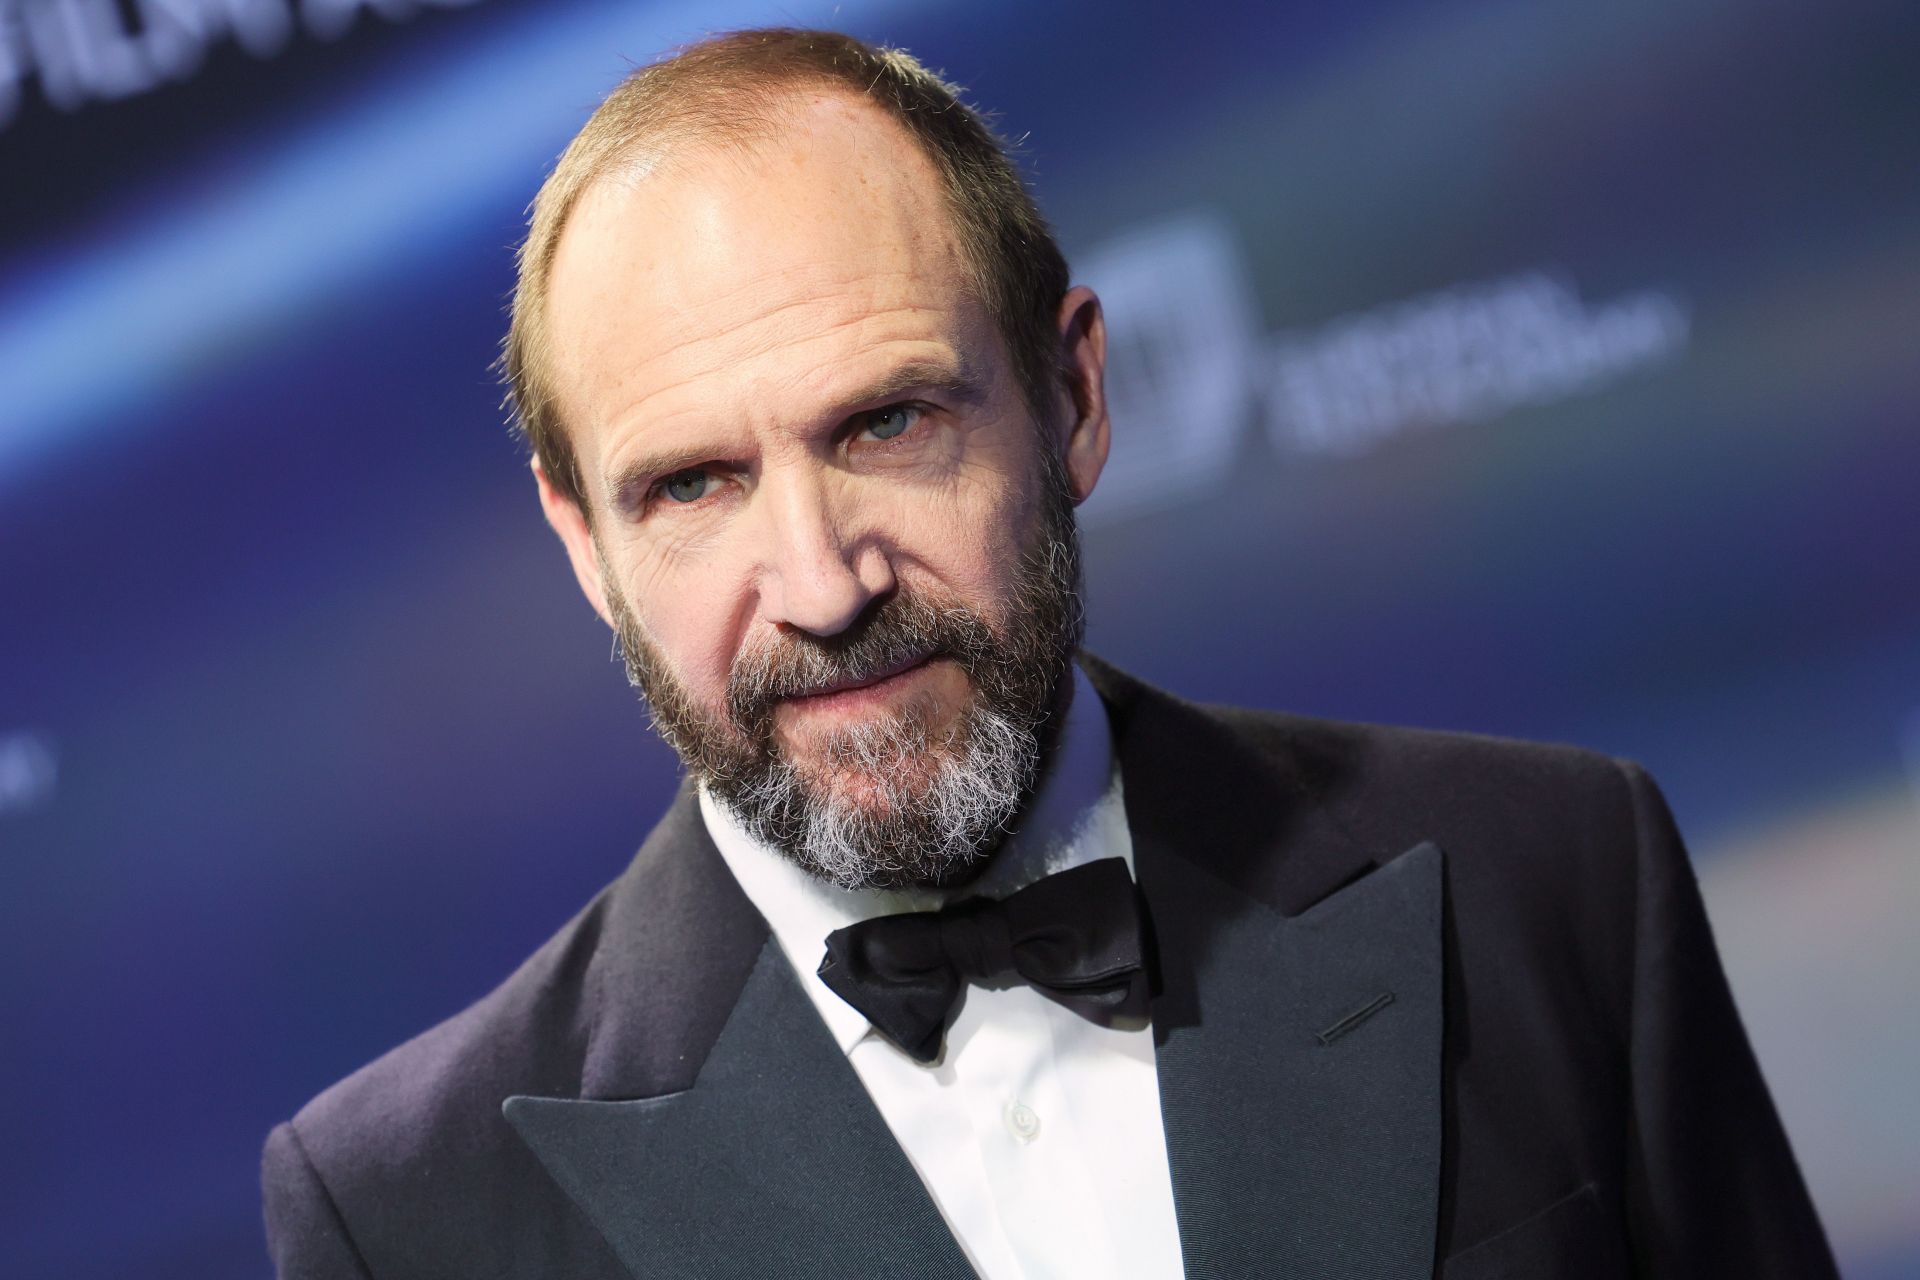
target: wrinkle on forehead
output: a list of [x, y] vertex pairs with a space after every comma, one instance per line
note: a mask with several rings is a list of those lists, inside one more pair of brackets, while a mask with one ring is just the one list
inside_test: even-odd
[[[849, 344], [875, 356], [892, 347], [900, 359], [943, 357], [966, 347], [965, 336], [949, 333], [936, 309], [907, 306], [825, 320], [798, 337], [783, 325], [764, 323], [736, 330], [723, 345], [706, 336], [674, 342], [640, 360], [617, 384], [608, 386], [602, 423], [615, 429], [633, 417], [656, 420], [673, 415], [688, 400], [697, 400], [713, 379], [725, 379], [747, 399], [763, 397], [779, 389], [829, 396], [841, 362], [832, 358]], [[763, 374], [756, 362], [770, 356], [788, 356]], [[822, 353], [818, 360], [808, 358], [816, 348]]]

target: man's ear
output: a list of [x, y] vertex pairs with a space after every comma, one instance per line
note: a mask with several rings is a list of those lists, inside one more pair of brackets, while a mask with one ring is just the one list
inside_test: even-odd
[[585, 515], [578, 504], [558, 488], [547, 474], [536, 455], [531, 464], [545, 518], [564, 545], [579, 585], [592, 608], [610, 627], [614, 625], [602, 576], [600, 558]]
[[1060, 400], [1058, 419], [1063, 425], [1062, 455], [1076, 505], [1090, 496], [1103, 469], [1110, 447], [1110, 425], [1104, 387], [1106, 339], [1102, 306], [1096, 294], [1086, 285], [1072, 287], [1063, 297], [1058, 316], [1064, 392]]

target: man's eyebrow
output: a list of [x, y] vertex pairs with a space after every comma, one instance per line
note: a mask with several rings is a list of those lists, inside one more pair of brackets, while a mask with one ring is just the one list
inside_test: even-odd
[[[964, 403], [973, 403], [986, 398], [986, 388], [964, 364], [935, 360], [911, 360], [894, 367], [875, 380], [840, 398], [832, 412], [836, 419], [868, 407], [879, 407], [911, 392], [941, 394]], [[630, 506], [653, 480], [707, 462], [720, 460], [712, 450], [676, 449], [645, 455], [623, 464], [609, 477], [607, 493], [615, 507]]]
[[842, 406], [848, 413], [866, 406], [877, 406], [912, 391], [925, 391], [942, 393], [963, 401], [971, 402], [984, 398], [985, 389], [965, 365], [938, 360], [912, 360], [895, 367], [873, 382], [845, 397]]

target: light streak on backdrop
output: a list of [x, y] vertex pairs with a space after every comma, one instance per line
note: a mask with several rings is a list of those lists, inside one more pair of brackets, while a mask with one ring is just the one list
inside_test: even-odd
[[[132, 410], [292, 319], [369, 286], [398, 253], [451, 231], [544, 171], [579, 123], [582, 106], [611, 87], [621, 70], [617, 52], [636, 59], [705, 30], [743, 24], [765, 12], [759, 5], [704, 2], [647, 5], [604, 0], [597, 3], [536, 8], [492, 35], [480, 49], [446, 50], [360, 102], [315, 113], [296, 133], [249, 157], [243, 185], [223, 180], [233, 162], [223, 159], [206, 174], [182, 176], [170, 198], [127, 237], [33, 265], [0, 319], [0, 385], [11, 389], [0, 437], [0, 493], [48, 452], [85, 435], [138, 429], [151, 418]], [[916, 0], [857, 0], [833, 6], [837, 21], [856, 24], [916, 7]]]

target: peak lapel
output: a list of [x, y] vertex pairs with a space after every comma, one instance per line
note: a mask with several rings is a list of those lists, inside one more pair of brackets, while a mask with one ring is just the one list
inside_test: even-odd
[[1150, 690], [1107, 667], [1087, 665], [1112, 713], [1137, 873], [1153, 924], [1162, 987], [1153, 1008], [1163, 1124], [1187, 1275], [1373, 1278], [1429, 1276], [1433, 1269], [1441, 1147], [1441, 850], [1426, 842], [1371, 870], [1374, 859], [1345, 838], [1316, 803], [1313, 773], [1272, 744], [1260, 749], [1220, 717]]
[[1368, 1278], [1428, 1276], [1433, 1267], [1440, 1149], [1440, 850], [1425, 843], [1300, 916], [1284, 918], [1189, 863], [1184, 867], [1135, 849], [1173, 1005], [1157, 1055], [1161, 1103], [1184, 1256], [1189, 1274]]
[[974, 1273], [910, 1164], [792, 973], [781, 951], [711, 845], [690, 792], [683, 792], [619, 886], [586, 984], [595, 1008], [580, 1097], [511, 1096], [502, 1105], [507, 1120], [635, 1275], [700, 1277], [901, 1275], [971, 1277]]

